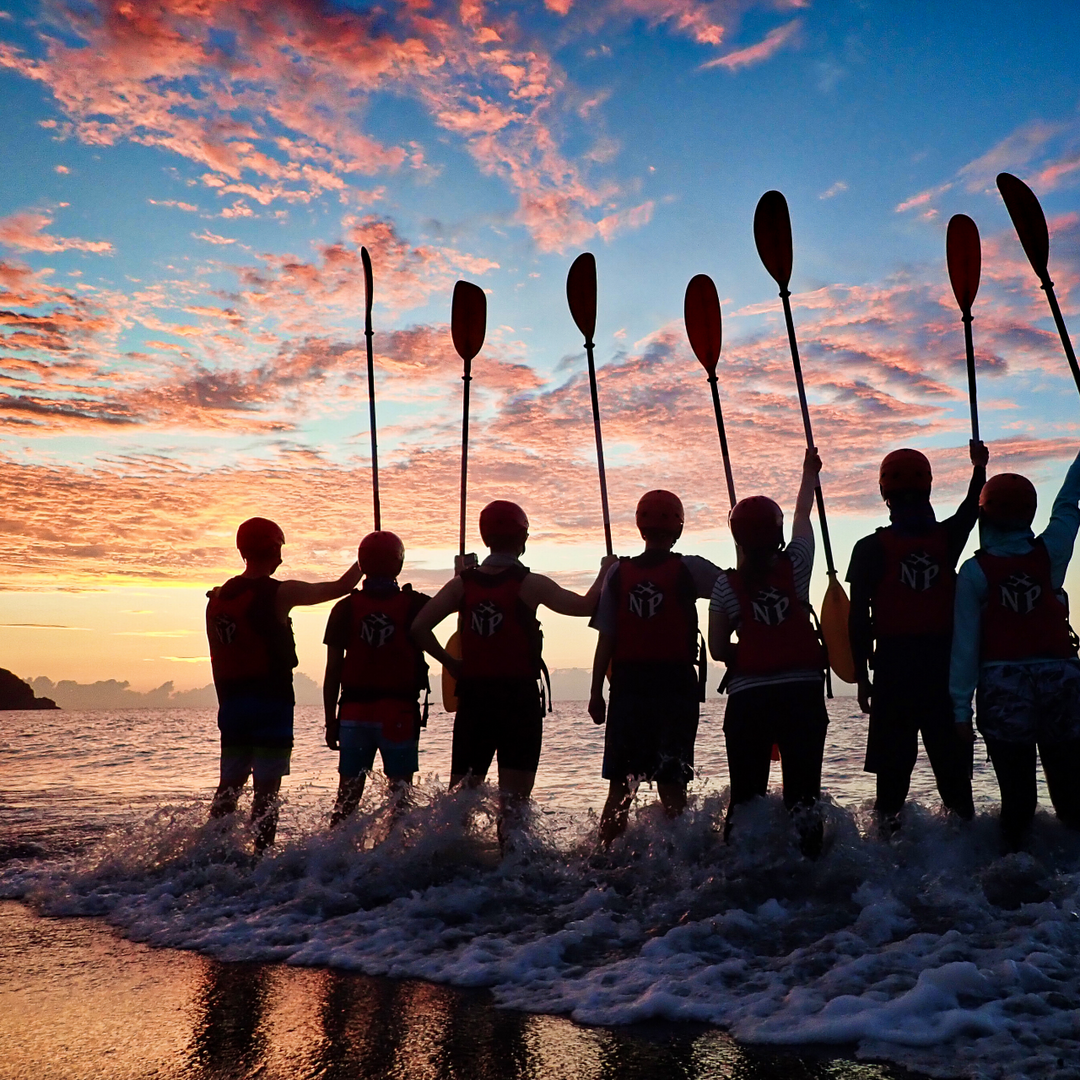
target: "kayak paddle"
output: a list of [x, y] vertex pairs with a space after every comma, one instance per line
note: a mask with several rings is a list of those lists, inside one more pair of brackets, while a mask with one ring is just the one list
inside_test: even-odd
[[584, 336], [590, 382], [590, 386], [606, 548], [608, 556], [613, 552], [601, 428], [593, 350], [597, 303], [597, 283], [595, 257], [590, 253], [583, 253], [576, 258], [567, 276], [566, 290], [569, 307], [575, 323]]
[[698, 274], [688, 283], [684, 300], [684, 321], [688, 338], [697, 358], [706, 371], [711, 390], [730, 503], [732, 509], [736, 502], [736, 493], [718, 389], [716, 370], [722, 347], [722, 327], [720, 303], [714, 282], [708, 275]]
[[947, 266], [952, 288], [961, 312], [964, 325], [972, 441], [977, 443], [980, 439], [977, 408], [975, 358], [972, 331], [973, 318], [971, 309], [979, 287], [981, 270], [981, 247], [978, 229], [974, 221], [966, 215], [957, 214], [950, 219], [947, 230], [946, 244]]
[[[764, 193], [755, 210], [754, 233], [757, 250], [764, 266], [780, 287], [779, 295], [782, 301], [803, 421], [807, 447], [814, 448], [812, 430], [791, 310], [789, 284], [793, 263], [793, 246], [788, 206], [782, 193], [774, 190]], [[849, 600], [835, 569], [820, 482], [816, 487], [815, 494], [826, 561], [828, 584], [821, 608], [821, 626], [831, 668], [840, 679], [847, 682], [856, 681], [848, 630]]]
[[368, 391], [374, 513], [374, 527], [376, 531], [381, 530], [381, 515], [378, 468], [376, 412], [374, 376], [372, 312], [373, 296], [373, 279], [371, 259], [367, 247], [361, 247], [361, 256], [363, 267], [365, 290], [365, 335], [366, 339]]

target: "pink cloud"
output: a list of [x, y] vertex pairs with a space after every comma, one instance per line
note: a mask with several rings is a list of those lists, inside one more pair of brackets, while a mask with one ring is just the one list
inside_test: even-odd
[[0, 244], [16, 250], [46, 253], [57, 253], [67, 251], [81, 251], [99, 254], [111, 254], [114, 249], [112, 243], [105, 241], [89, 241], [76, 238], [58, 237], [43, 231], [54, 222], [49, 212], [25, 211], [0, 219]]
[[802, 19], [798, 18], [770, 31], [763, 40], [753, 45], [726, 54], [702, 65], [703, 70], [718, 66], [726, 67], [731, 72], [769, 59], [784, 47], [795, 42], [802, 26]]

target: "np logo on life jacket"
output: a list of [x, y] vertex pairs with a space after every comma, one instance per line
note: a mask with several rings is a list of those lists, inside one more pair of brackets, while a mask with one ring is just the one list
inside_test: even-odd
[[224, 613], [219, 613], [213, 620], [214, 629], [220, 643], [224, 645], [228, 645], [232, 644], [240, 628], [231, 615]]
[[751, 602], [754, 621], [771, 626], [777, 626], [784, 622], [788, 615], [790, 607], [790, 598], [774, 587], [769, 587], [761, 590]]
[[360, 626], [360, 635], [364, 643], [374, 648], [379, 648], [387, 644], [395, 633], [395, 627], [392, 619], [384, 613], [378, 612], [372, 612], [363, 619]]
[[930, 589], [940, 574], [940, 567], [926, 551], [917, 551], [907, 555], [900, 563], [900, 583], [916, 592], [924, 592]]
[[472, 631], [481, 637], [492, 637], [498, 630], [504, 619], [503, 613], [494, 602], [489, 600], [481, 602], [474, 607], [471, 614], [470, 624]]
[[1016, 613], [1026, 615], [1033, 611], [1042, 593], [1042, 587], [1027, 574], [1022, 572], [1013, 575], [1000, 585], [1000, 600], [1002, 605]]
[[664, 594], [650, 581], [645, 581], [634, 586], [628, 593], [629, 606], [632, 613], [642, 618], [648, 619], [654, 617], [661, 609], [664, 599]]

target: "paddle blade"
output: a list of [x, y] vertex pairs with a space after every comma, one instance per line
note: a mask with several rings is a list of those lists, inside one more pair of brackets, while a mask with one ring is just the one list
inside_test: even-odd
[[835, 575], [830, 575], [827, 590], [822, 602], [820, 622], [823, 636], [829, 656], [829, 663], [832, 670], [840, 680], [851, 683], [855, 683], [855, 666], [852, 656], [848, 626], [850, 602], [842, 585]]
[[715, 284], [708, 275], [698, 274], [688, 283], [684, 303], [684, 321], [689, 341], [698, 360], [710, 375], [714, 375], [721, 352], [722, 335], [721, 308]]
[[953, 291], [960, 309], [965, 315], [969, 315], [979, 287], [981, 270], [981, 247], [978, 229], [972, 218], [958, 213], [950, 219], [947, 230], [946, 249], [948, 271]]
[[576, 324], [588, 343], [592, 343], [595, 329], [597, 300], [597, 283], [595, 257], [587, 252], [578, 256], [572, 265], [568, 274], [566, 286], [567, 298], [571, 313]]
[[786, 288], [791, 276], [793, 260], [792, 236], [788, 206], [782, 193], [774, 190], [765, 193], [760, 199], [755, 212], [754, 223], [754, 236], [759, 255], [766, 269], [782, 289]]
[[[443, 667], [441, 679], [443, 706], [444, 710], [449, 713], [456, 713], [458, 706], [458, 701], [456, 693], [456, 681], [446, 668]], [[461, 659], [461, 646], [459, 633], [455, 632], [451, 636], [445, 647], [447, 651], [453, 658]]]
[[372, 266], [370, 256], [366, 247], [361, 247], [361, 256], [364, 276], [365, 294], [365, 311], [369, 321], [372, 311], [373, 297], [373, 281]]
[[454, 288], [452, 304], [451, 329], [454, 346], [460, 357], [468, 364], [483, 347], [486, 330], [486, 295], [479, 286], [459, 279]]
[[1046, 274], [1049, 254], [1049, 235], [1044, 213], [1036, 196], [1024, 182], [1012, 174], [1002, 173], [997, 176], [997, 185], [1023, 247], [1036, 274], [1041, 277]]

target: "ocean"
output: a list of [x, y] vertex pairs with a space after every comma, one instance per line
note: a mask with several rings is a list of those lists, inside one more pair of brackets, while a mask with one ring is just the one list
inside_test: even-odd
[[939, 811], [929, 766], [919, 757], [904, 830], [886, 843], [871, 830], [872, 777], [861, 772], [866, 723], [852, 698], [832, 700], [824, 771], [826, 852], [814, 863], [800, 856], [778, 793], [748, 808], [730, 846], [717, 831], [727, 799], [721, 700], [704, 704], [690, 808], [671, 823], [643, 785], [626, 836], [606, 855], [595, 851], [603, 735], [578, 703], [559, 702], [549, 718], [529, 831], [500, 859], [490, 790], [447, 792], [451, 719], [435, 708], [421, 742], [420, 777], [412, 806], [395, 822], [385, 810], [385, 787], [373, 779], [355, 820], [332, 833], [325, 825], [336, 787], [336, 755], [322, 744], [321, 709], [297, 709], [297, 741], [275, 850], [255, 861], [245, 820], [206, 823], [218, 758], [213, 710], [0, 713], [0, 901], [0, 1020], [0, 1076], [281, 1076], [646, 1077], [887, 1076], [1080, 1077], [1080, 838], [1055, 822], [1043, 787], [1029, 852], [999, 855], [994, 774], [977, 745], [975, 773], [976, 821], [960, 824]]

